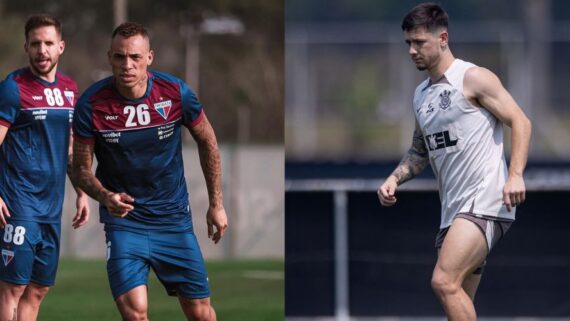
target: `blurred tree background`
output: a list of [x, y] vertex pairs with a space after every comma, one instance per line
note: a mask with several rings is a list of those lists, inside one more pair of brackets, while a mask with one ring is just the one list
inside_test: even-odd
[[[197, 83], [198, 94], [215, 129], [221, 143], [283, 144], [283, 99], [284, 5], [282, 0], [167, 0], [157, 1], [145, 0], [129, 1], [123, 0], [127, 6], [126, 14], [127, 20], [141, 23], [147, 27], [151, 35], [151, 45], [155, 53], [155, 60], [151, 68], [170, 73], [192, 84]], [[74, 77], [78, 83], [81, 91], [86, 89], [90, 84], [111, 74], [106, 56], [114, 23], [114, 0], [61, 1], [51, 0], [2, 1], [0, 3], [0, 31], [0, 77], [4, 78], [10, 72], [27, 64], [23, 49], [25, 20], [32, 14], [49, 13], [62, 20], [66, 50], [60, 61], [60, 70]], [[209, 20], [221, 18], [230, 19], [240, 24], [241, 28], [237, 34], [204, 32], [204, 24]], [[200, 56], [196, 69], [187, 70], [187, 61], [198, 61], [193, 55]], [[195, 32], [193, 37], [187, 42], [189, 29]], [[190, 45], [195, 51], [188, 52]]]

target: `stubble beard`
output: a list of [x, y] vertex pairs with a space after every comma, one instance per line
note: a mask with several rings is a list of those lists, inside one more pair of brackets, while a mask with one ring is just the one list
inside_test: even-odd
[[[33, 59], [30, 59], [30, 65], [31, 67], [37, 75], [42, 76], [46, 76], [50, 74], [54, 69], [57, 65], [57, 61], [53, 62], [51, 64], [46, 71], [41, 71], [43, 70], [38, 69], [34, 63]], [[49, 61], [51, 62], [51, 60]]]

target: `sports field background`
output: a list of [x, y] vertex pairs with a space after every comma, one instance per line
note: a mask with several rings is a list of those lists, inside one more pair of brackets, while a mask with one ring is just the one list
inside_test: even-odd
[[[284, 320], [284, 281], [283, 260], [238, 260], [236, 261], [208, 261], [207, 265], [212, 293], [212, 303], [217, 313], [219, 321], [263, 321]], [[38, 320], [45, 321], [75, 320], [90, 321], [120, 320], [120, 316], [113, 301], [106, 275], [105, 260], [77, 260], [63, 259], [60, 263], [56, 283], [43, 303]], [[176, 298], [168, 296], [152, 271], [149, 280], [149, 318], [153, 321], [167, 321], [185, 320]]]

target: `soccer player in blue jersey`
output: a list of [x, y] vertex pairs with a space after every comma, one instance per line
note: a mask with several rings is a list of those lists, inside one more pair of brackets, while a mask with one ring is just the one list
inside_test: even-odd
[[[207, 214], [208, 236], [218, 243], [227, 227], [227, 217], [222, 202], [220, 157], [215, 134], [194, 93], [184, 82], [168, 74], [147, 70], [154, 57], [147, 30], [140, 24], [127, 22], [117, 27], [112, 35], [108, 59], [114, 75], [90, 86], [79, 99], [73, 125], [75, 138], [74, 147], [73, 177], [82, 189], [100, 203], [100, 219], [105, 227], [108, 251], [107, 272], [113, 296], [123, 320], [147, 320], [147, 280], [150, 267], [154, 270], [169, 295], [177, 296], [187, 320], [216, 321], [216, 315], [210, 303], [210, 292], [203, 259], [193, 229], [183, 167], [181, 133], [185, 126], [197, 142], [202, 170], [206, 181], [210, 202]], [[97, 157], [98, 165], [94, 176], [92, 170], [93, 154]]]
[[[37, 15], [29, 18], [25, 27], [25, 50], [29, 59], [29, 66], [12, 72], [0, 85], [0, 247], [2, 258], [0, 262], [0, 321], [13, 320], [36, 320], [42, 300], [54, 282], [58, 264], [62, 206], [65, 186], [66, 165], [71, 157], [70, 140], [71, 124], [77, 89], [75, 81], [57, 71], [58, 60], [65, 47], [61, 31], [61, 23], [51, 16]], [[72, 224], [76, 228], [86, 223], [89, 213], [86, 194], [77, 189], [77, 211]]]

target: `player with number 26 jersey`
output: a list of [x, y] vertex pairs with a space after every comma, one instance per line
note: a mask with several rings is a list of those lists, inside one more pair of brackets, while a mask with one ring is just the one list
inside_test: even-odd
[[184, 175], [181, 148], [181, 124], [190, 127], [200, 122], [204, 114], [201, 106], [192, 90], [182, 81], [168, 74], [154, 71], [148, 73], [148, 87], [144, 96], [136, 100], [132, 100], [122, 97], [114, 86], [113, 76], [93, 84], [78, 100], [74, 124], [74, 138], [85, 144], [95, 144], [94, 151], [98, 161], [96, 176], [107, 189], [117, 192], [125, 192], [134, 198], [134, 210], [125, 218], [113, 217], [103, 205], [100, 209], [100, 219], [106, 230], [127, 229], [152, 229], [184, 231], [192, 227], [187, 190]]

